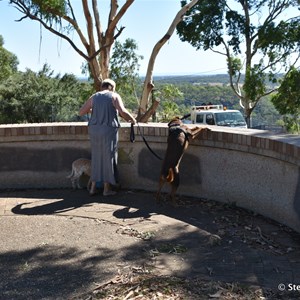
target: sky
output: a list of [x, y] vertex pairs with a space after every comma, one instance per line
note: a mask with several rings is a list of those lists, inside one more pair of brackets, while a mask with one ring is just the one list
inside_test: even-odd
[[[8, 5], [9, 0], [0, 0], [0, 34], [4, 39], [4, 47], [18, 57], [19, 63], [18, 69], [22, 71], [30, 69], [36, 72], [42, 69], [43, 66], [46, 62], [56, 74], [60, 74], [71, 73], [77, 76], [81, 76], [81, 66], [84, 60], [68, 43], [40, 26], [38, 22], [27, 19], [17, 22], [23, 15], [15, 8]], [[179, 0], [136, 0], [127, 11], [120, 24], [126, 27], [117, 41], [123, 42], [128, 38], [134, 39], [138, 46], [138, 54], [145, 58], [140, 62], [140, 75], [146, 74], [149, 59], [154, 46], [164, 35], [168, 30], [177, 13], [181, 8]], [[153, 71], [154, 75], [203, 75], [222, 74], [226, 73], [226, 61], [223, 56], [207, 51], [198, 51], [188, 43], [180, 41], [175, 31], [168, 42], [162, 47], [156, 59]], [[98, 0], [101, 21], [105, 27], [107, 23], [107, 19], [110, 0]], [[80, 22], [81, 0], [71, 0]], [[76, 41], [76, 33], [71, 37]], [[123, 4], [124, 0], [118, 3]]]
[[[4, 39], [4, 47], [18, 57], [19, 63], [18, 69], [24, 72], [27, 68], [36, 72], [42, 69], [46, 62], [56, 74], [72, 73], [77, 76], [81, 76], [81, 66], [85, 61], [66, 41], [43, 28], [38, 22], [27, 19], [17, 22], [23, 15], [15, 8], [9, 5], [9, 0], [0, 0], [0, 34]], [[140, 62], [140, 75], [145, 75], [147, 70], [149, 58], [156, 43], [164, 36], [181, 7], [180, 0], [135, 0], [126, 12], [119, 25], [126, 27], [117, 40], [122, 43], [128, 38], [134, 39], [138, 46], [137, 54], [145, 57]], [[188, 43], [180, 41], [175, 31], [168, 42], [164, 44], [156, 58], [153, 73], [155, 75], [202, 75], [223, 74], [227, 73], [226, 66], [226, 60], [224, 56], [210, 51], [197, 50]], [[102, 27], [106, 29], [110, 0], [98, 0], [98, 5]], [[70, 0], [81, 28], [85, 28], [85, 20], [83, 16], [81, 0]], [[75, 32], [71, 36], [76, 45], [81, 45]], [[289, 18], [291, 13], [283, 13], [282, 18]], [[119, 0], [119, 6], [123, 4], [126, 0]], [[257, 13], [257, 22], [261, 16]], [[235, 4], [232, 0], [231, 5]]]

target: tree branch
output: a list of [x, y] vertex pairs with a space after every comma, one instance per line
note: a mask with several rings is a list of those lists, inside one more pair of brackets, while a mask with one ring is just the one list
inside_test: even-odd
[[[110, 19], [110, 21], [108, 25], [108, 27], [116, 27], [116, 26], [120, 20], [126, 12], [127, 10], [132, 4], [135, 0], [126, 0], [125, 4], [122, 6], [118, 13], [114, 15], [114, 17]], [[112, 2], [115, 2], [115, 0], [112, 0]]]
[[224, 41], [225, 40], [222, 40], [222, 44], [224, 45], [226, 52], [227, 53], [223, 55], [226, 55], [228, 62], [228, 67], [229, 75], [230, 85], [232, 89], [239, 99], [240, 98], [242, 97], [241, 92], [239, 86], [240, 72], [236, 83], [237, 89], [236, 88], [233, 81], [232, 63], [230, 51], [229, 47], [228, 47]]
[[93, 0], [92, 2], [93, 6], [93, 11], [95, 20], [96, 32], [97, 32], [98, 44], [99, 48], [101, 47], [102, 43], [102, 28], [100, 20], [99, 12], [98, 7], [97, 0]]
[[125, 28], [126, 27], [121, 27], [121, 28], [118, 32], [113, 38], [113, 41], [110, 43], [102, 46], [90, 56], [88, 60], [89, 60], [89, 61], [93, 59], [97, 56], [98, 56], [101, 51], [105, 48], [112, 46], [112, 45], [114, 42], [122, 32]]
[[151, 106], [147, 111], [139, 120], [139, 122], [144, 123], [146, 123], [149, 119], [156, 111], [159, 105], [160, 101], [157, 99], [155, 100], [154, 100]]
[[93, 53], [95, 52], [95, 42], [93, 32], [93, 22], [88, 5], [87, 0], [82, 0], [82, 4], [85, 17], [87, 24], [86, 23], [87, 28], [87, 32], [89, 39], [89, 46], [87, 50], [89, 55], [89, 56]]
[[[27, 14], [27, 17], [33, 20], [35, 20], [42, 24], [42, 26], [51, 32], [67, 41], [78, 54], [84, 58], [84, 59], [89, 60], [89, 57], [77, 47], [71, 39], [65, 35], [56, 30], [49, 26], [43, 21], [37, 17], [31, 14]], [[25, 17], [21, 18], [24, 19], [24, 18]]]

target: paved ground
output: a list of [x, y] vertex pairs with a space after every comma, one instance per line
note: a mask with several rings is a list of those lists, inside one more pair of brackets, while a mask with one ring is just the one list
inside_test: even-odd
[[255, 285], [277, 291], [285, 285], [287, 300], [289, 296], [289, 284], [300, 285], [300, 235], [286, 227], [267, 219], [235, 207], [205, 200], [183, 197], [179, 206], [175, 208], [167, 204], [160, 206], [156, 205], [152, 193], [140, 191], [120, 191], [116, 196], [106, 197], [99, 195], [90, 198], [85, 190], [19, 190], [19, 191], [0, 191], [0, 299], [69, 299], [94, 288], [119, 274], [130, 272], [152, 273], [156, 275], [174, 275], [182, 277], [198, 277], [208, 280], [244, 283], [248, 285]]

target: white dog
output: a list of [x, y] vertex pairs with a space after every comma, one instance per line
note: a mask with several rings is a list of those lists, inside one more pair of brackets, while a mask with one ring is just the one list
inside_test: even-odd
[[[91, 175], [91, 161], [90, 159], [80, 158], [72, 162], [72, 170], [71, 174], [66, 177], [71, 179], [73, 189], [79, 188], [80, 189], [82, 188], [79, 183], [79, 181], [80, 177], [84, 174], [90, 177]], [[90, 178], [87, 185], [87, 189], [89, 190], [90, 188], [91, 182]]]

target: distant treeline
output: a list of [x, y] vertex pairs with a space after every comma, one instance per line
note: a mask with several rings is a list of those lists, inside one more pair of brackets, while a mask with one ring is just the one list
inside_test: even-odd
[[[227, 85], [230, 83], [228, 74], [215, 74], [213, 75], [184, 75], [180, 76], [178, 75], [158, 76], [154, 76], [153, 79], [154, 83], [157, 82], [171, 84], [175, 84], [173, 85], [185, 83], [198, 84], [215, 84], [219, 83], [220, 84]], [[284, 75], [279, 73], [276, 77], [277, 80], [282, 78]], [[244, 81], [244, 75], [241, 75], [240, 82], [241, 83], [245, 82]], [[273, 83], [269, 82], [270, 85], [273, 85]]]

